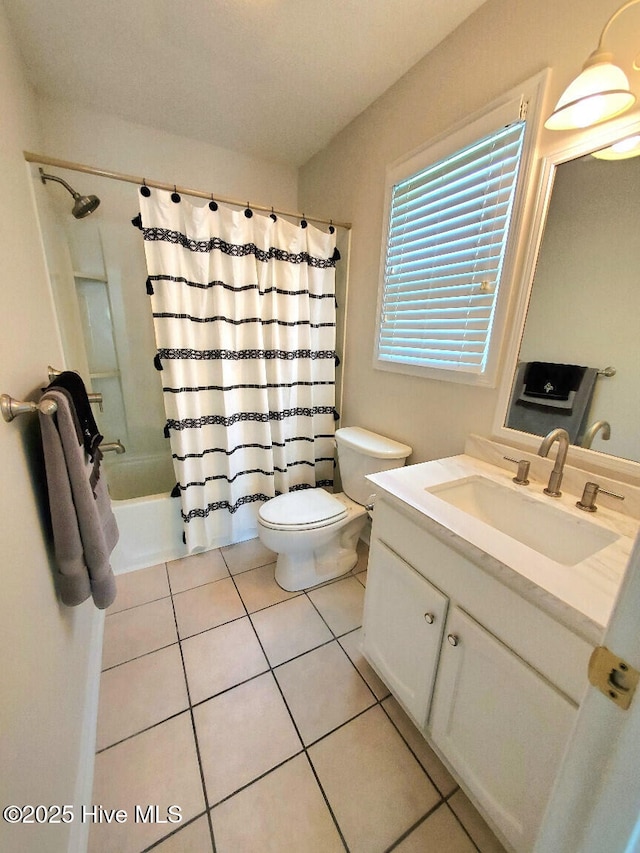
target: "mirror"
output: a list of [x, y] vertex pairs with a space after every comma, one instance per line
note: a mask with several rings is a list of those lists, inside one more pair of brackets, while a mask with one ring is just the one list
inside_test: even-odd
[[567, 428], [575, 445], [622, 459], [640, 462], [640, 340], [637, 328], [640, 306], [640, 157], [614, 161], [598, 159], [590, 152], [606, 146], [582, 145], [580, 156], [552, 157], [544, 161], [542, 202], [537, 217], [540, 236], [531, 249], [525, 274], [531, 282], [519, 345], [506, 373], [509, 388], [501, 396], [501, 433], [517, 440], [523, 432], [540, 437], [558, 425]]

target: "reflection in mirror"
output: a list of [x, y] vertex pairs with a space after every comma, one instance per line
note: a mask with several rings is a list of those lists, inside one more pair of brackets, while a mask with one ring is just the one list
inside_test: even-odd
[[541, 436], [556, 427], [567, 428], [575, 444], [634, 461], [640, 461], [640, 337], [637, 330], [640, 307], [640, 158], [610, 162], [587, 155], [557, 166], [538, 259], [504, 426]]

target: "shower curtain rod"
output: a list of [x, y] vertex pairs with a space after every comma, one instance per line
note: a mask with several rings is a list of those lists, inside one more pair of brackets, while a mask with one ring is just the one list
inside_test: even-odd
[[61, 168], [88, 174], [141, 185], [145, 184], [149, 187], [169, 191], [174, 191], [182, 194], [240, 207], [248, 207], [252, 209], [299, 219], [303, 218], [314, 222], [351, 230], [352, 224], [313, 216], [302, 213], [277, 209], [257, 204], [224, 197], [198, 190], [165, 183], [122, 173], [104, 170], [78, 163], [40, 155], [25, 150], [23, 154], [26, 161], [30, 163]]

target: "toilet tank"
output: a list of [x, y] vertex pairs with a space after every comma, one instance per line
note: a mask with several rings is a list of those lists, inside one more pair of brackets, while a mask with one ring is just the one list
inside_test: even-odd
[[361, 505], [366, 505], [372, 492], [372, 485], [365, 479], [365, 475], [403, 466], [413, 449], [409, 446], [359, 427], [346, 427], [335, 431], [342, 488], [347, 496]]

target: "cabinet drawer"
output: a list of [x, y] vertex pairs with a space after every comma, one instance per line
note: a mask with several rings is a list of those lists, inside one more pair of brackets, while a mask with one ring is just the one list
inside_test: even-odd
[[405, 709], [421, 729], [425, 727], [435, 676], [449, 600], [422, 576], [379, 541], [373, 541], [370, 549], [363, 624], [363, 652], [365, 656]]

